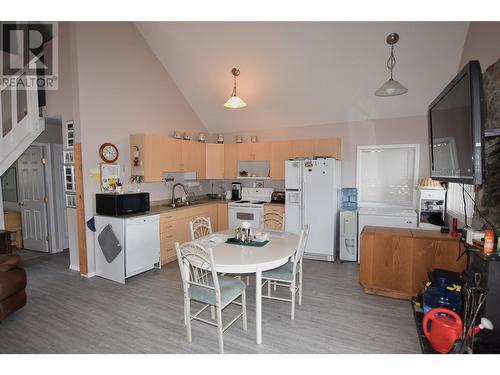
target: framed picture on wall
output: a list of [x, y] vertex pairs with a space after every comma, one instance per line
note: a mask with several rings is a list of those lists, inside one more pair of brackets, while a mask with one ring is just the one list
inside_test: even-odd
[[66, 207], [69, 208], [76, 208], [76, 195], [72, 194], [66, 194], [65, 199], [66, 197]]
[[73, 164], [74, 162], [74, 151], [72, 150], [65, 150], [64, 152], [63, 150], [63, 154], [64, 160], [62, 161], [66, 164]]
[[69, 121], [66, 121], [65, 126], [65, 132], [64, 136], [65, 142], [65, 148], [70, 149], [74, 148], [75, 138], [75, 133], [74, 124], [73, 120]]
[[74, 166], [70, 165], [66, 165], [62, 168], [64, 168], [65, 188], [65, 192], [75, 192], [75, 181]]

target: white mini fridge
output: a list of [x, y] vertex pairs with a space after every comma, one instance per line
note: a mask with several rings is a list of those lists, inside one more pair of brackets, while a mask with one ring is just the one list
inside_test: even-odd
[[339, 255], [340, 261], [357, 261], [357, 210], [340, 210], [339, 231]]

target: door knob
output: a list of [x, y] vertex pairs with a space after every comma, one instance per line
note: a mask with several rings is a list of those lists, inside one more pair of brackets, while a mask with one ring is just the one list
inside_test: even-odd
[[24, 206], [24, 202], [18, 202], [18, 206]]

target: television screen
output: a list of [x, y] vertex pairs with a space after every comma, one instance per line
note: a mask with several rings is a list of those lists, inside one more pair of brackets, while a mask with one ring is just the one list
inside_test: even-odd
[[481, 70], [478, 62], [471, 61], [455, 78], [432, 103], [429, 108], [429, 123], [431, 158], [431, 177], [436, 180], [472, 184], [480, 184], [482, 172], [482, 117], [482, 91]]

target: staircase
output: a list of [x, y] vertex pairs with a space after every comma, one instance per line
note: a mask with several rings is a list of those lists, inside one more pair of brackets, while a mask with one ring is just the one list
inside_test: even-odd
[[[39, 117], [38, 96], [37, 90], [28, 90], [2, 87], [0, 99], [0, 113], [1, 117], [0, 130], [0, 177], [14, 163], [45, 129], [45, 119]], [[17, 79], [23, 79], [24, 72], [20, 71]]]

